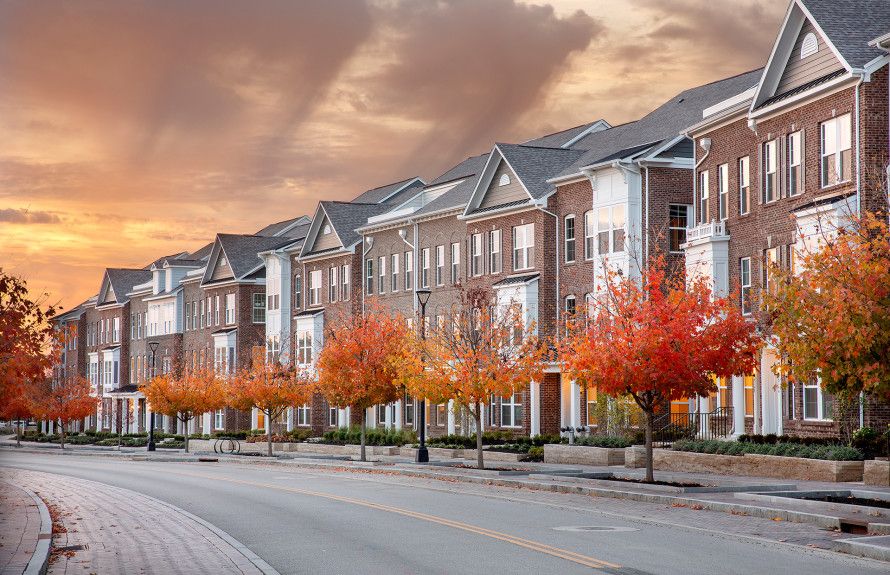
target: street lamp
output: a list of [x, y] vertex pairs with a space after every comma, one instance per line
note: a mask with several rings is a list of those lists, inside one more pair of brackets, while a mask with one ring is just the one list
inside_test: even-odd
[[[147, 445], [147, 451], [151, 452], [156, 450], [154, 439], [155, 413], [153, 409], [150, 416], [150, 426], [149, 437]], [[151, 378], [154, 378], [155, 374], [155, 358], [157, 349], [159, 346], [159, 342], [155, 341], [147, 342], [151, 352]]]
[[[426, 420], [426, 410], [425, 399], [421, 398], [419, 406], [420, 408], [420, 428], [419, 447], [416, 454], [416, 463], [429, 463], [429, 457], [428, 450], [425, 444]], [[426, 306], [429, 300], [431, 293], [430, 289], [417, 289], [415, 293], [420, 307], [420, 323], [419, 327], [421, 340], [425, 341], [426, 337], [425, 320], [425, 316]]]

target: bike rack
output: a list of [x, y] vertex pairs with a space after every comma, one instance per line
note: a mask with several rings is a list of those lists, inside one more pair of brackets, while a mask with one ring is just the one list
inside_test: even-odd
[[217, 437], [214, 446], [214, 453], [221, 454], [240, 454], [240, 441], [232, 437]]

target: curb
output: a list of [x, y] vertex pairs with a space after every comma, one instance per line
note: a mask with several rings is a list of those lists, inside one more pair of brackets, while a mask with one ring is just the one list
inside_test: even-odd
[[[834, 549], [841, 552], [862, 557], [884, 561], [890, 561], [890, 537], [886, 536], [879, 536], [875, 537], [865, 537], [854, 539], [836, 541]], [[885, 545], [872, 544], [875, 543], [884, 543]]]
[[36, 548], [23, 574], [24, 575], [43, 575], [46, 573], [51, 550], [52, 534], [52, 520], [48, 508], [41, 498], [29, 489], [16, 484], [21, 489], [29, 495], [38, 507], [41, 523]]

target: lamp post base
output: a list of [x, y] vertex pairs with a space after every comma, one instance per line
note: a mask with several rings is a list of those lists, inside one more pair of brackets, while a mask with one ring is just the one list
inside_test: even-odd
[[428, 449], [424, 446], [418, 448], [416, 455], [415, 462], [420, 463], [429, 463], [429, 454]]

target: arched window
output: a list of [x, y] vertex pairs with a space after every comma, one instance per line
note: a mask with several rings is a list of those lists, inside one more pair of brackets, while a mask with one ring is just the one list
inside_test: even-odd
[[499, 183], [498, 185], [501, 186], [507, 185], [511, 182], [510, 178], [508, 174], [505, 173], [500, 176]]
[[803, 59], [810, 55], [815, 54], [818, 50], [818, 41], [816, 36], [812, 31], [805, 36], [801, 46], [800, 54], [800, 58]]

